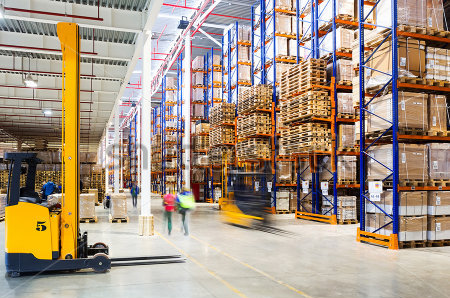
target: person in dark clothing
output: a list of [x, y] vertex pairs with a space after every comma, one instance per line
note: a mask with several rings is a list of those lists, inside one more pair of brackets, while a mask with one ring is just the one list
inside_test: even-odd
[[52, 181], [48, 181], [48, 182], [44, 184], [41, 190], [42, 192], [42, 199], [43, 201], [47, 201], [47, 197], [52, 194], [55, 190], [56, 186]]
[[135, 184], [133, 184], [131, 188], [131, 192], [133, 207], [137, 208], [137, 197], [139, 193], [139, 187]]

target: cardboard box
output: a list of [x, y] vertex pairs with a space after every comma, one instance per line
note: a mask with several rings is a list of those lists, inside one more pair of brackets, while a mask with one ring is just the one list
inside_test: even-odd
[[[399, 144], [399, 159], [398, 163], [399, 169], [399, 177], [400, 181], [416, 180], [421, 181], [428, 181], [428, 148], [426, 145], [412, 144], [403, 144]], [[372, 158], [368, 158], [367, 168], [368, 170], [368, 180], [380, 180], [384, 179], [392, 173], [384, 165], [388, 166], [387, 167], [392, 169], [393, 165], [393, 160], [392, 145], [387, 145], [373, 146], [368, 153]], [[373, 159], [374, 158], [382, 164], [381, 165]]]
[[270, 53], [271, 56], [274, 50], [273, 46], [274, 47], [275, 45], [275, 55], [278, 56], [288, 56], [288, 40], [286, 37], [276, 36], [275, 37], [275, 41], [270, 42], [267, 46], [267, 53]]
[[[419, 241], [427, 239], [427, 216], [400, 216], [399, 221], [399, 226], [398, 241]], [[393, 220], [383, 214], [378, 214], [381, 221], [379, 225], [383, 225]], [[391, 223], [384, 228], [383, 235], [389, 235], [393, 234], [393, 224]]]
[[290, 210], [290, 193], [288, 192], [277, 192], [276, 205], [276, 210]]
[[293, 32], [292, 29], [292, 20], [291, 16], [287, 15], [277, 14], [275, 16], [275, 30], [277, 33], [290, 34]]
[[249, 65], [239, 65], [238, 70], [238, 77], [239, 81], [250, 81], [251, 79], [251, 75], [250, 77], [251, 71], [249, 70], [251, 70]]
[[428, 209], [427, 211], [428, 215], [434, 215], [432, 216], [441, 215], [450, 215], [450, 191], [429, 191], [428, 196]]
[[337, 220], [343, 220], [341, 221], [348, 220], [356, 220], [357, 218], [357, 211], [355, 207], [338, 207], [337, 210]]
[[198, 56], [194, 58], [192, 62], [192, 69], [195, 70], [203, 70], [204, 66], [204, 57], [202, 56]]
[[429, 173], [430, 179], [440, 180], [443, 179], [445, 180], [450, 179], [450, 143], [428, 143], [429, 153]]
[[428, 129], [431, 131], [447, 131], [447, 125], [448, 121], [447, 112], [447, 99], [445, 95], [440, 95], [430, 94], [428, 102], [428, 118], [429, 122]]
[[79, 217], [83, 219], [91, 219], [95, 218], [95, 207], [96, 199], [95, 194], [91, 193], [87, 193], [89, 194], [80, 194], [79, 207], [79, 213], [80, 211]]
[[213, 65], [216, 66], [221, 66], [222, 62], [221, 64], [221, 55], [213, 55]]
[[439, 240], [450, 239], [450, 217], [433, 216], [429, 216], [431, 217], [428, 217], [427, 226], [427, 240]]
[[427, 0], [426, 3], [427, 6], [426, 11], [427, 12], [426, 25], [427, 28], [431, 28], [437, 30], [442, 31], [446, 30], [444, 23], [444, 16], [445, 18], [443, 0]]
[[355, 156], [338, 156], [337, 167], [337, 173], [338, 181], [357, 181], [357, 157]]
[[[398, 94], [398, 127], [401, 129], [420, 129], [426, 131], [428, 130], [428, 94], [399, 91]], [[385, 130], [392, 126], [391, 124], [383, 119], [391, 121], [393, 112], [392, 109], [392, 94], [388, 94], [384, 96], [376, 97], [369, 106], [370, 112], [374, 114], [367, 113], [367, 132], [375, 132]]]
[[337, 199], [337, 205], [340, 207], [354, 207], [356, 208], [357, 197], [355, 196], [338, 196]]
[[338, 147], [341, 148], [353, 148], [355, 145], [355, 130], [354, 125], [349, 125], [341, 124], [337, 127], [339, 128], [338, 135]]
[[426, 74], [425, 78], [435, 80], [450, 81], [450, 76], [449, 70], [450, 60], [449, 52], [447, 49], [431, 47], [429, 45], [426, 49]]
[[[427, 11], [427, 1], [423, 0], [403, 0], [397, 2], [397, 10], [398, 14], [397, 19], [398, 24], [414, 26], [425, 28], [426, 27]], [[375, 7], [377, 18], [376, 23], [383, 26], [390, 27], [392, 26], [392, 10], [391, 1], [382, 1]]]
[[280, 183], [285, 183], [289, 184], [293, 182], [293, 169], [292, 162], [291, 162], [279, 161], [281, 162], [277, 162], [277, 182]]
[[[352, 82], [354, 75], [353, 65], [351, 60], [342, 59], [338, 59], [337, 61], [336, 68], [337, 72], [336, 81], [339, 82], [345, 81], [348, 82]], [[328, 77], [332, 77], [332, 64], [329, 64], [327, 68], [327, 75]]]
[[238, 45], [238, 61], [247, 62], [251, 61], [250, 60], [250, 47], [242, 45]]
[[126, 195], [122, 193], [118, 194], [113, 193], [110, 197], [111, 199], [111, 205], [110, 210], [111, 216], [113, 219], [120, 218], [127, 218], [127, 199]]
[[354, 115], [355, 114], [355, 110], [353, 107], [353, 94], [351, 93], [338, 93], [337, 96], [338, 102], [337, 107], [338, 113], [345, 114], [350, 114]]
[[[409, 192], [400, 192], [398, 206], [399, 204], [399, 216], [414, 216], [427, 215], [428, 192], [424, 191], [413, 191]], [[387, 213], [393, 215], [393, 195], [392, 190], [385, 190], [381, 195], [381, 200], [378, 202], [374, 202], [382, 209]], [[372, 204], [370, 202], [366, 202], [366, 211], [373, 213], [382, 213], [382, 211], [377, 208]]]
[[93, 194], [95, 198], [95, 202], [99, 202], [98, 189], [88, 189], [88, 192], [89, 194]]
[[[421, 78], [425, 76], [426, 57], [425, 46], [425, 42], [410, 38], [403, 38], [399, 37], [398, 52], [398, 64], [399, 76], [415, 76]], [[392, 73], [392, 47], [391, 49], [392, 40], [387, 40], [382, 44], [369, 61], [369, 66], [374, 69], [379, 70], [377, 71], [372, 71], [371, 77], [368, 83], [375, 84], [374, 81], [376, 80], [380, 81], [379, 84], [383, 85], [383, 82], [387, 82], [390, 77], [380, 72], [379, 71], [387, 73]]]

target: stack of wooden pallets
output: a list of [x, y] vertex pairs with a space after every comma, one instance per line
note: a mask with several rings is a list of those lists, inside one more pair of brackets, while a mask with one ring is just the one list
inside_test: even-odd
[[237, 122], [237, 135], [238, 139], [261, 135], [267, 135], [271, 134], [272, 128], [272, 124], [270, 114], [257, 112], [242, 117], [238, 117]]
[[306, 153], [312, 151], [331, 151], [331, 130], [327, 124], [317, 123], [313, 123], [309, 122], [307, 123], [302, 123], [298, 125], [292, 126], [282, 132], [283, 144], [285, 150], [287, 154], [293, 154]]
[[238, 159], [242, 160], [263, 159], [270, 159], [271, 155], [271, 148], [270, 139], [266, 138], [250, 138], [240, 142], [238, 142], [236, 146], [236, 152]]
[[286, 99], [312, 89], [318, 89], [318, 86], [323, 86], [326, 82], [326, 70], [327, 64], [326, 60], [320, 59], [309, 59], [299, 63], [299, 64], [294, 65], [285, 72], [282, 75], [280, 83], [280, 99]]
[[256, 85], [240, 93], [239, 97], [238, 106], [238, 114], [241, 115], [255, 111], [259, 109], [263, 109], [266, 110], [271, 109], [272, 104], [273, 90], [271, 85]]
[[220, 104], [215, 104], [212, 108], [210, 114], [210, 124], [211, 126], [220, 125], [226, 123], [234, 123], [235, 115], [235, 104], [233, 103], [218, 103]]
[[331, 114], [331, 102], [330, 97], [327, 92], [323, 91], [310, 91], [294, 96], [288, 100], [283, 101], [281, 104], [281, 113], [284, 125], [288, 125], [299, 121], [310, 120], [315, 117], [318, 118], [329, 118]]
[[235, 162], [235, 152], [234, 147], [228, 146], [222, 146], [220, 147], [215, 147], [211, 148], [209, 152], [210, 160], [211, 164], [215, 165], [219, 165], [222, 164], [223, 154], [226, 153], [228, 163], [231, 164]]

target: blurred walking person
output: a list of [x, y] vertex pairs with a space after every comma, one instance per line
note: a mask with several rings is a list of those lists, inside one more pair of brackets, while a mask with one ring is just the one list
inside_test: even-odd
[[173, 194], [169, 193], [163, 196], [163, 205], [165, 209], [164, 212], [164, 221], [167, 222], [168, 231], [168, 235], [171, 235], [172, 227], [172, 214], [175, 210], [175, 204], [176, 196]]
[[131, 190], [132, 202], [134, 208], [138, 207], [137, 206], [137, 197], [139, 193], [139, 187], [135, 184], [133, 183]]
[[181, 214], [182, 218], [182, 228], [184, 231], [184, 235], [187, 236], [189, 235], [188, 220], [188, 212], [191, 210], [195, 209], [195, 200], [193, 195], [189, 189], [185, 188], [183, 188], [182, 192], [177, 195], [177, 204], [178, 212]]

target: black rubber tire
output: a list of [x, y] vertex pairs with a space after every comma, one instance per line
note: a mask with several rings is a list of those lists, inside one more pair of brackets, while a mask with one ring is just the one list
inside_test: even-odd
[[100, 273], [104, 273], [108, 271], [111, 267], [111, 261], [107, 255], [102, 253], [98, 253], [97, 255], [96, 253], [90, 261], [91, 267], [95, 272]]
[[99, 242], [96, 243], [91, 246], [94, 248], [108, 248], [108, 247], [105, 243]]

